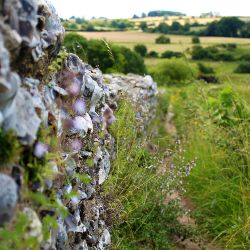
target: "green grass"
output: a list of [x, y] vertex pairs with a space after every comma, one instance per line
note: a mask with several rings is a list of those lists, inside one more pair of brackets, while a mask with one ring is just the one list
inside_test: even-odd
[[[196, 158], [197, 166], [193, 169], [190, 177], [186, 179], [187, 196], [192, 200], [195, 206], [194, 215], [199, 225], [200, 231], [204, 235], [208, 234], [223, 245], [225, 249], [250, 249], [250, 180], [249, 176], [250, 156], [250, 108], [250, 74], [236, 74], [235, 71], [240, 61], [229, 62], [199, 61], [190, 60], [190, 54], [186, 53], [185, 61], [190, 68], [194, 68], [200, 62], [214, 69], [220, 83], [215, 85], [205, 84], [193, 79], [193, 84], [177, 84], [165, 88], [168, 93], [167, 101], [174, 107], [175, 119], [178, 135], [182, 140], [185, 151], [185, 158], [189, 160]], [[145, 62], [149, 73], [154, 75], [166, 59], [146, 59]], [[239, 45], [233, 53], [237, 59], [248, 51], [249, 44]]]
[[[186, 179], [187, 196], [193, 201], [196, 208], [194, 212], [202, 234], [208, 234], [223, 245], [225, 249], [250, 249], [250, 181], [249, 177], [250, 155], [250, 130], [249, 126], [250, 114], [250, 74], [236, 74], [235, 70], [240, 62], [236, 61], [231, 62], [199, 61], [191, 60], [189, 53], [185, 53], [186, 57], [184, 61], [192, 68], [196, 67], [197, 63], [201, 62], [213, 68], [221, 84], [213, 85], [209, 85], [194, 80], [192, 84], [178, 84], [174, 87], [165, 87], [168, 94], [167, 101], [173, 105], [176, 118], [175, 120], [179, 136], [182, 138], [184, 146], [186, 159], [192, 160], [197, 157], [197, 166], [193, 169], [190, 177]], [[167, 59], [144, 59], [149, 73], [153, 75], [159, 71], [159, 68]], [[237, 48], [232, 52], [237, 59], [248, 52], [249, 44], [237, 44]], [[233, 96], [233, 103], [232, 107], [227, 107], [226, 101], [223, 105], [223, 97], [228, 101]], [[223, 91], [224, 87], [229, 85], [236, 91], [227, 93], [228, 87]], [[245, 116], [241, 117], [243, 109]], [[207, 46], [203, 42], [202, 46]]]
[[[158, 117], [148, 129], [148, 133], [144, 135], [136, 132], [136, 121], [134, 116], [136, 109], [128, 100], [124, 100], [119, 106], [120, 107], [116, 114], [117, 121], [111, 129], [116, 141], [116, 156], [112, 164], [112, 170], [111, 175], [104, 185], [103, 193], [108, 209], [109, 216], [108, 220], [113, 226], [112, 233], [113, 249], [172, 249], [172, 244], [171, 239], [172, 235], [189, 235], [189, 230], [182, 227], [178, 222], [177, 217], [182, 213], [176, 201], [168, 204], [163, 203], [168, 191], [164, 186], [166, 186], [167, 176], [157, 174], [157, 169], [161, 164], [161, 160], [165, 151], [168, 141], [163, 128], [155, 130], [155, 125], [158, 125], [159, 119], [164, 119], [167, 108], [165, 97], [160, 104], [164, 104], [164, 109], [158, 110]], [[153, 153], [147, 149], [148, 143], [154, 143], [159, 146], [158, 152]], [[157, 136], [153, 136], [152, 131], [157, 132]]]
[[[249, 233], [250, 225], [250, 199], [249, 195], [250, 191], [249, 169], [250, 163], [250, 151], [249, 144], [250, 140], [249, 127], [249, 114], [245, 103], [228, 87], [221, 92], [222, 87], [208, 86], [196, 83], [192, 85], [168, 90], [171, 94], [171, 100], [176, 116], [176, 125], [180, 136], [183, 140], [185, 151], [185, 158], [190, 159], [197, 158], [197, 165], [192, 171], [191, 175], [186, 181], [186, 186], [188, 191], [188, 195], [192, 200], [196, 207], [194, 213], [203, 233], [209, 232], [212, 237], [222, 242], [226, 249], [249, 249], [250, 245]], [[233, 100], [232, 107], [230, 103], [231, 98]], [[213, 104], [213, 108], [209, 108]]]
[[0, 153], [0, 157], [1, 161], [0, 166], [2, 168], [6, 168], [19, 161], [21, 151], [21, 147], [15, 134], [14, 131], [12, 131], [4, 132], [0, 127], [0, 148], [1, 146]]

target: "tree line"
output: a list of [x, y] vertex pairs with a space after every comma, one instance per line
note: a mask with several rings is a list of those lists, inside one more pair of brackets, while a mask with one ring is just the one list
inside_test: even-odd
[[145, 32], [157, 33], [170, 34], [187, 35], [206, 36], [214, 36], [231, 37], [235, 37], [250, 38], [250, 22], [244, 22], [237, 17], [223, 17], [218, 21], [214, 21], [207, 25], [205, 28], [198, 31], [192, 31], [191, 28], [195, 26], [203, 26], [198, 24], [191, 24], [187, 23], [183, 25], [176, 21], [175, 21], [170, 25], [164, 22], [160, 23], [157, 27], [153, 28], [148, 27], [146, 22], [142, 22], [140, 25], [141, 30]]

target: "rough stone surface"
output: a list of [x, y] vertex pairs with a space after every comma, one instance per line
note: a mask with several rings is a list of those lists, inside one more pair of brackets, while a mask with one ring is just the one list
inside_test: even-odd
[[26, 239], [30, 237], [35, 238], [37, 239], [39, 243], [41, 243], [43, 239], [42, 230], [42, 224], [38, 216], [34, 210], [28, 207], [27, 207], [23, 209], [23, 212], [26, 216], [28, 220], [28, 231], [24, 236]]
[[[95, 69], [80, 60], [76, 55], [68, 54], [59, 72], [48, 72], [48, 66], [57, 56], [63, 42], [64, 30], [53, 6], [46, 0], [1, 0], [0, 9], [0, 126], [6, 131], [11, 129], [15, 132], [23, 148], [23, 155], [27, 168], [22, 170], [18, 167], [13, 166], [19, 162], [13, 162], [12, 174], [17, 184], [7, 175], [0, 174], [0, 222], [9, 221], [14, 214], [14, 210], [19, 195], [19, 210], [27, 214], [30, 221], [29, 230], [23, 237], [35, 236], [38, 240], [42, 249], [75, 249], [109, 249], [111, 242], [111, 230], [106, 224], [105, 208], [100, 193], [100, 188], [109, 176], [115, 154], [115, 140], [109, 132], [109, 127], [116, 121], [115, 111], [119, 105], [120, 98], [125, 96], [130, 99], [136, 108], [137, 129], [143, 132], [150, 120], [154, 118], [154, 108], [156, 101], [156, 85], [150, 76], [122, 75], [103, 75], [99, 69]], [[40, 142], [38, 135], [39, 128], [50, 128], [53, 134], [48, 135], [58, 138], [57, 152], [62, 158], [59, 165], [55, 159], [50, 159], [47, 165], [50, 175], [41, 180], [33, 180], [29, 188], [32, 192], [45, 195], [52, 193], [56, 194], [56, 204], [68, 212], [66, 218], [61, 211], [55, 208], [48, 210], [33, 205], [22, 198], [22, 177], [29, 168], [30, 164], [25, 154], [30, 151], [38, 160], [42, 160], [52, 149], [44, 142]], [[49, 232], [50, 238], [45, 240], [42, 234], [42, 218], [48, 214], [55, 215], [58, 227]]]
[[18, 191], [17, 186], [14, 180], [10, 177], [4, 174], [0, 174], [0, 225], [2, 225], [7, 222], [12, 218], [17, 203], [18, 195]]

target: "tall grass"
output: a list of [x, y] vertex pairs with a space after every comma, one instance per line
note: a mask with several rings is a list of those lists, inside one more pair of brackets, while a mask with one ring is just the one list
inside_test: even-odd
[[221, 241], [226, 249], [250, 249], [250, 178], [249, 174], [250, 158], [250, 124], [249, 122], [250, 116], [245, 104], [239, 96], [228, 86], [221, 90], [221, 87], [213, 87], [195, 84], [178, 90], [176, 88], [173, 93], [173, 104], [175, 108], [176, 120], [176, 124], [180, 135], [182, 135], [185, 143], [185, 154], [187, 158], [192, 159], [197, 156], [197, 166], [192, 171], [191, 175], [186, 182], [188, 194], [196, 205], [195, 214], [198, 221], [205, 232], [209, 232], [216, 239]]
[[[148, 128], [148, 133], [145, 135], [139, 134], [136, 128], [137, 122], [135, 118], [136, 108], [127, 100], [125, 100], [119, 105], [120, 107], [116, 114], [118, 120], [111, 129], [116, 141], [116, 155], [112, 165], [113, 167], [110, 178], [106, 182], [103, 189], [103, 197], [105, 198], [108, 209], [108, 216], [107, 220], [113, 225], [112, 234], [113, 249], [172, 249], [170, 237], [174, 234], [187, 233], [178, 223], [177, 218], [181, 212], [176, 202], [172, 202], [166, 205], [162, 204], [169, 190], [166, 187], [166, 176], [157, 174], [157, 168], [161, 163], [161, 150], [157, 153], [149, 150], [148, 146], [152, 141], [153, 137], [156, 143], [161, 135], [157, 134], [158, 139], [150, 132], [155, 130]], [[164, 117], [165, 108], [158, 117]]]

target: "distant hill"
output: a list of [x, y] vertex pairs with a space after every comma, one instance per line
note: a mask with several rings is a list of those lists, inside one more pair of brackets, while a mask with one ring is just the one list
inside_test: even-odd
[[149, 17], [153, 17], [168, 16], [185, 16], [187, 15], [180, 12], [168, 11], [160, 10], [156, 10], [158, 11], [150, 11], [148, 14]]

